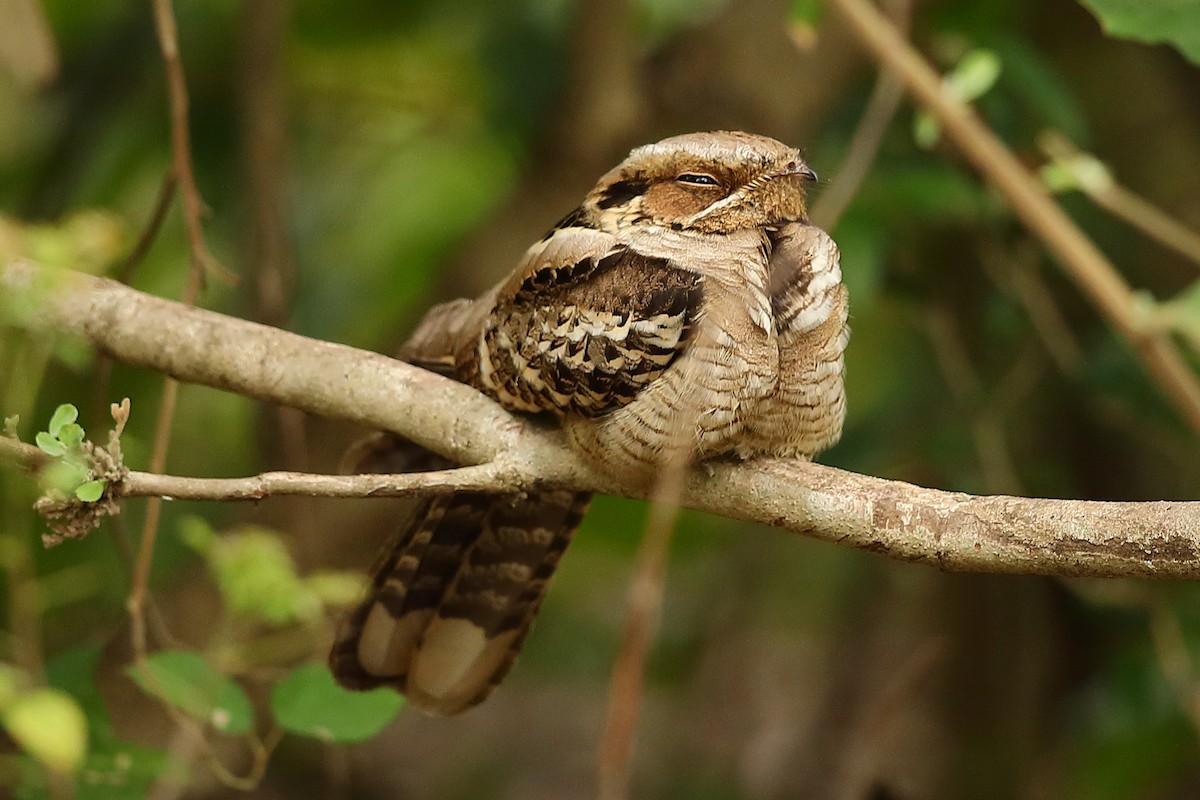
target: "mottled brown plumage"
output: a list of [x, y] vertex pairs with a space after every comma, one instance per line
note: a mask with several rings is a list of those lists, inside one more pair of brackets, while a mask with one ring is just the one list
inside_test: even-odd
[[[575, 451], [594, 466], [631, 483], [649, 483], [663, 466], [720, 455], [810, 457], [839, 439], [845, 410], [842, 355], [848, 339], [847, 302], [834, 243], [806, 220], [804, 183], [816, 179], [799, 152], [771, 139], [736, 132], [683, 135], [637, 149], [529, 251], [512, 275], [479, 299], [454, 301], [432, 309], [404, 348], [404, 358], [465, 381], [514, 411], [553, 413], [559, 418]], [[459, 712], [483, 700], [510, 667], [587, 503], [587, 494], [548, 489], [515, 497], [464, 493], [419, 503], [377, 565], [368, 597], [341, 630], [330, 661], [341, 682], [359, 688], [391, 684], [424, 710], [446, 714]]]

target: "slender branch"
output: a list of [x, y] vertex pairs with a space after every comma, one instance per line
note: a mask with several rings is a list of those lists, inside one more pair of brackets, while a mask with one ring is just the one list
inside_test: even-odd
[[121, 263], [117, 273], [119, 282], [128, 284], [132, 282], [134, 270], [143, 259], [156, 239], [173, 201], [178, 184], [178, 179], [173, 165], [164, 175], [151, 215], [133, 248]]
[[1077, 187], [1098, 205], [1142, 232], [1150, 238], [1186, 257], [1196, 265], [1200, 265], [1200, 235], [1166, 213], [1139, 195], [1118, 183], [1108, 168], [1092, 155], [1081, 150], [1063, 135], [1055, 131], [1046, 131], [1038, 137], [1038, 145], [1054, 165], [1066, 168], [1076, 179]]
[[[815, 225], [832, 231], [850, 205], [868, 174], [903, 98], [903, 83], [891, 70], [884, 66], [874, 84], [862, 115], [850, 140], [845, 159], [836, 175], [836, 180], [819, 196], [809, 216]], [[910, 23], [912, 0], [892, 0], [887, 12], [901, 31], [907, 31]]]
[[[684, 479], [688, 465], [686, 459], [676, 456], [663, 465], [652, 499], [628, 592], [620, 647], [612, 668], [604, 730], [598, 746], [597, 768], [598, 800], [625, 800], [629, 795], [630, 770], [645, 679], [646, 663], [657, 633], [662, 608], [667, 562], [678, 519]], [[685, 428], [681, 423], [683, 419], [694, 418], [694, 410], [676, 420], [675, 440], [679, 441]]]
[[229, 272], [210, 254], [204, 241], [202, 225], [203, 205], [195, 180], [192, 164], [188, 124], [189, 106], [185, 75], [180, 57], [177, 31], [171, 0], [153, 0], [155, 28], [166, 71], [171, 127], [172, 173], [177, 181], [183, 205], [183, 212], [191, 259], [188, 287], [184, 294], [194, 296], [204, 287], [205, 271], [211, 269], [228, 282], [236, 282], [236, 276]]
[[[34, 322], [79, 337], [114, 358], [193, 382], [402, 435], [461, 464], [483, 464], [500, 458], [516, 485], [553, 485], [646, 498], [649, 487], [622, 486], [619, 477], [596, 472], [576, 458], [560, 432], [538, 421], [513, 415], [467, 386], [380, 355], [320, 341], [147, 295], [109, 280], [71, 273], [60, 277], [58, 290], [25, 300], [41, 309]], [[1109, 502], [977, 496], [928, 489], [800, 461], [760, 460], [743, 464], [711, 462], [686, 474], [681, 498], [685, 506], [767, 525], [894, 558], [954, 570], [1072, 575], [1200, 578], [1200, 502]], [[22, 262], [0, 267], [0, 292], [34, 293], [31, 286], [46, 286], [53, 271]]]
[[417, 494], [433, 494], [467, 490], [490, 491], [515, 491], [529, 486], [507, 470], [502, 461], [498, 460], [487, 464], [442, 471], [399, 474], [328, 475], [278, 471], [269, 472], [250, 477], [223, 479], [179, 477], [152, 473], [133, 472], [119, 485], [117, 495], [123, 497], [151, 496], [177, 500], [233, 501], [256, 501], [271, 496], [348, 498], [396, 497]]
[[[240, 478], [201, 478], [177, 476], [149, 472], [129, 471], [112, 489], [114, 496], [120, 498], [153, 497], [174, 500], [221, 501], [257, 501], [269, 497], [375, 498], [471, 490], [501, 492], [529, 489], [537, 482], [534, 476], [511, 469], [502, 457], [486, 464], [447, 470], [411, 473], [331, 475], [276, 471]], [[0, 457], [34, 470], [44, 467], [53, 460], [35, 446], [0, 436]]]
[[[177, 29], [171, 0], [152, 0], [156, 34], [164, 63], [169, 101], [172, 161], [171, 172], [181, 197], [190, 258], [182, 300], [184, 307], [192, 307], [206, 283], [206, 269], [223, 270], [208, 252], [204, 239], [201, 219], [203, 206], [195, 180], [191, 156], [187, 86], [179, 51]], [[147, 628], [146, 609], [152, 602], [149, 583], [163, 500], [161, 496], [152, 496], [147, 503], [137, 555], [133, 568], [127, 606], [131, 621], [130, 634], [134, 660], [139, 667], [144, 667], [147, 655]], [[179, 387], [178, 380], [168, 375], [164, 381], [156, 419], [149, 467], [151, 473], [162, 473], [165, 469]], [[205, 751], [211, 753], [211, 747], [202, 731], [169, 704], [164, 704], [181, 731], [192, 729]], [[213, 755], [213, 772], [224, 779], [227, 772]], [[164, 183], [162, 206], [175, 187]], [[158, 679], [151, 676], [146, 679], [153, 685]]]
[[967, 158], [1004, 197], [1016, 216], [1056, 255], [1064, 270], [1121, 336], [1128, 340], [1149, 374], [1191, 428], [1200, 434], [1200, 382], [1167, 334], [1140, 326], [1131, 290], [1108, 259], [1076, 225], [1037, 180], [978, 117], [970, 107], [944, 89], [939, 75], [868, 0], [831, 0], [865, 48], [902, 79], [911, 94], [935, 116], [945, 132]]
[[998, 245], [985, 248], [982, 255], [985, 270], [1002, 290], [1013, 295], [1023, 308], [1032, 326], [1055, 365], [1064, 374], [1072, 374], [1078, 371], [1084, 363], [1084, 353], [1053, 293], [1042, 277], [1038, 261], [1040, 256], [1032, 242], [1024, 241], [1021, 246], [1003, 249]]

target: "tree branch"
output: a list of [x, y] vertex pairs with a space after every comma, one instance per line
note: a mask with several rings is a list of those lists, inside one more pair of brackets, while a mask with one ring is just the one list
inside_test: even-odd
[[946, 90], [940, 77], [885, 16], [867, 0], [831, 0], [859, 40], [878, 62], [900, 78], [912, 96], [934, 115], [950, 139], [1006, 201], [1018, 219], [1054, 253], [1067, 276], [1130, 345], [1147, 372], [1191, 429], [1200, 434], [1200, 380], [1178, 351], [1168, 333], [1151, 329], [1139, 322], [1132, 291], [1113, 264], [1078, 227], [1038, 181], [979, 118], [971, 107]]
[[[559, 431], [536, 420], [512, 415], [469, 387], [381, 355], [316, 340], [143, 294], [112, 281], [78, 274], [61, 275], [47, 294], [51, 271], [24, 261], [0, 267], [0, 291], [22, 293], [40, 308], [33, 324], [82, 337], [96, 349], [124, 362], [167, 373], [175, 378], [401, 434], [461, 464], [487, 465], [504, 486], [516, 490], [537, 485], [556, 485], [643, 498], [650, 487], [621, 486], [618, 477], [596, 473], [575, 457]], [[800, 461], [760, 460], [748, 463], [711, 462], [687, 473], [682, 492], [683, 505], [733, 518], [762, 523], [827, 541], [948, 570], [1070, 575], [1193, 578], [1200, 576], [1200, 502], [1106, 502], [967, 495], [924, 488]], [[388, 478], [406, 488], [478, 488], [487, 471], [463, 470]]]

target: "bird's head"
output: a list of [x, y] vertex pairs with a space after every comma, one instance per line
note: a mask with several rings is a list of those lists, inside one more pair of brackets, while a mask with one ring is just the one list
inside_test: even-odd
[[727, 234], [739, 230], [773, 226], [806, 219], [805, 184], [818, 179], [797, 150], [767, 137], [738, 132], [712, 132], [680, 135], [635, 149], [623, 163], [604, 175], [583, 204], [604, 227], [650, 222], [677, 230], [704, 233]]

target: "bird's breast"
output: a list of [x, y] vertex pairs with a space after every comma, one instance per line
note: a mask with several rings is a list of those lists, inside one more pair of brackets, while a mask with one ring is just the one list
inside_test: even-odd
[[663, 463], [675, 459], [689, 461], [735, 450], [748, 422], [763, 399], [775, 392], [779, 373], [779, 348], [767, 288], [766, 262], [757, 246], [724, 249], [723, 258], [693, 258], [687, 265], [703, 276], [703, 308], [685, 351], [663, 375], [641, 391], [634, 401], [597, 419], [568, 418], [563, 421], [574, 448], [595, 467], [629, 481], [652, 480]]

